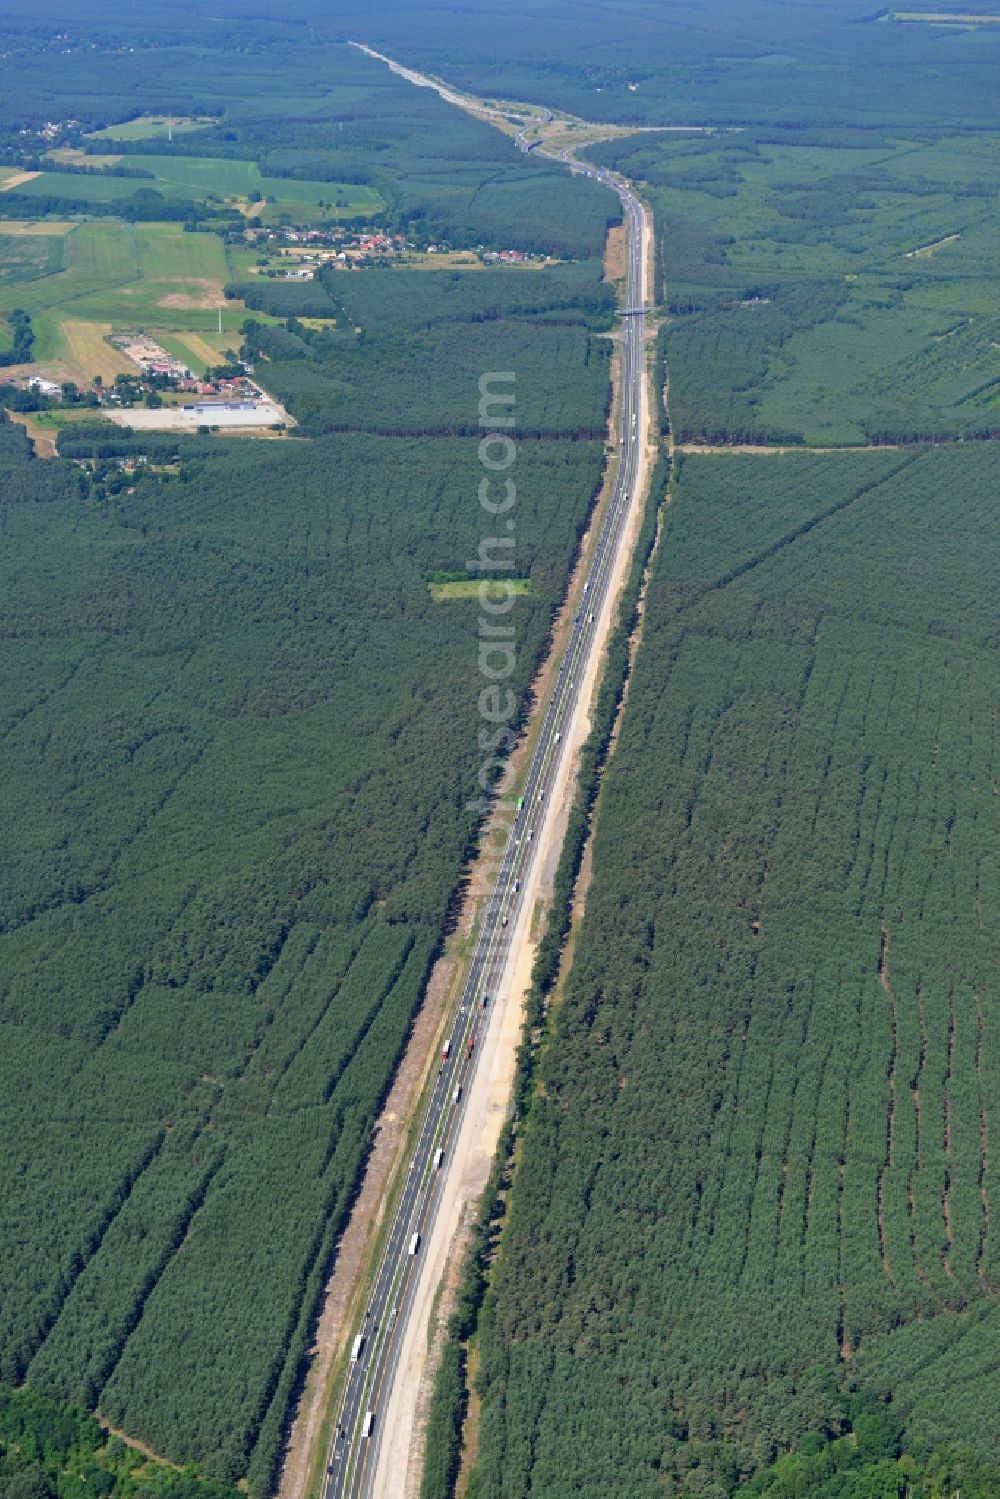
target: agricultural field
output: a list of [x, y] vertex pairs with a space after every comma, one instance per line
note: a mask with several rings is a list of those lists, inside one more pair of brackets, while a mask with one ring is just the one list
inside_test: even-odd
[[1000, 321], [996, 308], [996, 267], [992, 248], [1000, 231], [995, 195], [988, 190], [1000, 167], [997, 142], [992, 136], [863, 142], [794, 145], [792, 132], [747, 133], [697, 140], [636, 137], [589, 152], [647, 183], [660, 228], [660, 264], [671, 321], [666, 340], [674, 431], [682, 441], [786, 441], [838, 445], [1000, 435]]
[[123, 159], [120, 153], [97, 152], [89, 154], [81, 147], [62, 146], [45, 152], [42, 161], [57, 163], [61, 166], [99, 168], [118, 166]]
[[330, 218], [362, 217], [367, 220], [379, 215], [384, 205], [378, 193], [368, 186], [327, 181], [312, 181], [262, 176], [255, 163], [233, 159], [217, 159], [188, 156], [174, 158], [136, 155], [128, 158], [128, 165], [154, 173], [154, 187], [170, 196], [184, 196], [200, 202], [214, 195], [229, 201], [247, 201], [255, 191], [261, 193], [275, 211], [287, 211], [290, 204], [299, 216], [307, 209], [330, 208]]
[[[444, 237], [469, 246], [497, 244], [587, 260], [599, 255], [607, 225], [617, 212], [612, 194], [590, 182], [571, 183], [559, 169], [522, 158], [507, 139], [488, 127], [459, 117], [436, 97], [420, 93], [352, 49], [337, 46], [325, 54], [321, 78], [313, 61], [293, 114], [271, 68], [260, 71], [250, 55], [212, 66], [212, 96], [231, 88], [230, 108], [221, 119], [193, 106], [184, 112], [193, 128], [169, 142], [153, 127], [166, 113], [119, 127], [92, 120], [107, 102], [74, 100], [72, 108], [83, 123], [98, 125], [75, 144], [55, 148], [66, 171], [52, 171], [51, 150], [40, 153], [37, 174], [0, 168], [0, 209], [26, 225], [32, 213], [57, 214], [58, 244], [46, 274], [39, 255], [14, 246], [0, 258], [0, 315], [24, 301], [35, 330], [34, 360], [42, 372], [57, 379], [108, 378], [126, 367], [106, 343], [108, 332], [140, 325], [200, 371], [221, 351], [236, 346], [245, 311], [238, 294], [224, 303], [222, 335], [217, 326], [223, 286], [246, 283], [256, 255], [238, 237], [247, 216], [255, 222], [361, 219], [401, 230], [422, 245]], [[224, 233], [184, 230], [185, 204]], [[293, 286], [272, 285], [265, 295], [275, 300], [284, 290], [292, 299], [271, 317], [296, 310]], [[30, 298], [11, 296], [31, 268], [36, 276]], [[101, 65], [92, 57], [83, 73], [97, 89]], [[286, 58], [285, 87], [302, 64]], [[107, 173], [79, 171], [79, 167], [102, 163]], [[142, 70], [139, 53], [121, 66]], [[73, 228], [69, 213], [92, 214]]]
[[63, 255], [65, 226], [37, 225], [30, 223], [4, 223], [0, 232], [0, 289], [4, 290], [16, 284], [49, 276], [63, 269]]
[[252, 201], [266, 200], [258, 216], [263, 223], [275, 222], [281, 214], [294, 214], [297, 221], [311, 222], [357, 218], [368, 220], [380, 214], [385, 205], [375, 189], [362, 185], [263, 177], [254, 162], [193, 156], [135, 155], [120, 159], [141, 177], [43, 171], [25, 182], [0, 185], [0, 190], [16, 190], [20, 200], [63, 198], [96, 205], [131, 199], [138, 190], [156, 192], [171, 201], [198, 204], [215, 201], [247, 210]]
[[[181, 339], [177, 350], [198, 370], [217, 362], [222, 349], [237, 343], [244, 315], [241, 303], [226, 302], [222, 292], [230, 271], [222, 239], [211, 233], [185, 233], [180, 223], [126, 225], [112, 218], [73, 223], [36, 225], [59, 232], [7, 235], [0, 233], [0, 317], [19, 306], [30, 314], [35, 335], [33, 361], [42, 374], [84, 382], [99, 374], [106, 380], [134, 367], [106, 341], [111, 332], [142, 326], [161, 342], [163, 334]], [[219, 311], [223, 311], [223, 334], [218, 336]]]
[[842, 1431], [851, 1384], [885, 1398], [912, 1451], [950, 1444], [997, 1468], [996, 1294], [1000, 1279], [992, 1131], [1000, 1100], [996, 978], [1000, 885], [995, 734], [998, 457], [988, 445], [921, 453], [684, 457], [653, 579], [621, 733], [602, 791], [585, 916], [525, 1129], [501, 1249], [481, 1325], [478, 1496], [724, 1494], [807, 1433]]

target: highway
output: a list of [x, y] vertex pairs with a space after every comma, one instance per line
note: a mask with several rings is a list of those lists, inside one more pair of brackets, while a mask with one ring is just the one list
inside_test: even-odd
[[[490, 1007], [505, 966], [528, 871], [541, 856], [536, 831], [569, 737], [567, 729], [577, 713], [588, 711], [579, 693], [589, 659], [599, 645], [601, 612], [629, 526], [631, 508], [642, 498], [636, 494], [645, 431], [643, 382], [645, 210], [628, 188], [607, 174], [561, 155], [552, 155], [574, 172], [597, 177], [620, 195], [628, 232], [626, 315], [621, 318], [621, 398], [618, 473], [592, 551], [572, 626], [530, 761], [494, 885], [481, 913], [469, 972], [457, 1006], [409, 1164], [404, 1185], [379, 1262], [362, 1324], [356, 1328], [350, 1363], [328, 1457], [324, 1499], [369, 1499], [384, 1429], [379, 1425], [398, 1367], [403, 1334], [417, 1282], [421, 1248], [426, 1243], [442, 1194], [446, 1164], [476, 1082]], [[549, 155], [521, 136], [520, 149]]]

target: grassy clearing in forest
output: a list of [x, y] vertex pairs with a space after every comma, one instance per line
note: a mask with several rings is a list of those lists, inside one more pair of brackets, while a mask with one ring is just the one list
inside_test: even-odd
[[487, 588], [487, 597], [495, 602], [502, 602], [505, 598], [530, 593], [532, 588], [531, 580], [527, 578], [511, 578], [504, 580], [502, 584], [495, 584], [477, 579], [463, 579], [438, 582], [431, 581], [428, 585], [431, 595], [436, 602], [446, 602], [451, 600], [477, 598], [482, 587]]
[[180, 134], [202, 129], [215, 122], [211, 116], [201, 116], [194, 118], [187, 116], [175, 117], [161, 114], [141, 116], [132, 120], [112, 125], [90, 132], [90, 139], [142, 140], [152, 138], [161, 138], [171, 133]]
[[[65, 199], [84, 203], [105, 204], [132, 199], [137, 192], [153, 191], [172, 201], [189, 201], [194, 204], [216, 202], [240, 206], [259, 196], [267, 201], [261, 215], [268, 224], [285, 212], [307, 220], [371, 217], [386, 205], [376, 189], [363, 184], [270, 177], [262, 174], [256, 163], [238, 158], [128, 154], [125, 165], [143, 175], [125, 176], [44, 171], [31, 174], [28, 180], [9, 177], [0, 183], [0, 191], [15, 190], [29, 198]], [[90, 159], [81, 157], [80, 164], [91, 165]]]

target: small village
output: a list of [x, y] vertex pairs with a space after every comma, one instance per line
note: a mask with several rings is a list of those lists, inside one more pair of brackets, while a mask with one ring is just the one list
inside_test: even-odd
[[[178, 404], [177, 396], [194, 396], [214, 398], [219, 401], [262, 402], [269, 399], [244, 365], [224, 365], [199, 377], [180, 361], [160, 350], [162, 357], [144, 360], [135, 374], [119, 373], [112, 384], [107, 384], [98, 376], [92, 381], [81, 385], [70, 381], [58, 382], [33, 374], [20, 377], [17, 382], [27, 392], [68, 405], [80, 404], [94, 408], [126, 408], [137, 405], [145, 405], [152, 409], [169, 404]], [[110, 340], [115, 347], [123, 348], [124, 337]]]
[[250, 270], [254, 274], [274, 279], [310, 281], [320, 269], [347, 270], [396, 263], [417, 264], [425, 257], [457, 256], [467, 263], [489, 265], [523, 265], [534, 262], [543, 262], [550, 257], [513, 248], [489, 251], [480, 245], [473, 251], [456, 251], [445, 241], [419, 245], [400, 234], [390, 234], [370, 229], [354, 230], [337, 227], [312, 227], [288, 225], [272, 229], [262, 227], [246, 229], [246, 242], [260, 251], [259, 263]]
[[18, 377], [21, 400], [8, 402], [10, 409], [28, 412], [58, 407], [64, 411], [97, 411], [119, 425], [169, 431], [285, 429], [295, 424], [285, 409], [254, 380], [252, 367], [232, 355], [229, 361], [196, 376], [190, 368], [142, 332], [113, 335], [109, 342], [136, 366], [135, 373], [118, 373], [110, 384], [98, 376], [82, 384], [67, 380], [60, 383], [34, 373]]

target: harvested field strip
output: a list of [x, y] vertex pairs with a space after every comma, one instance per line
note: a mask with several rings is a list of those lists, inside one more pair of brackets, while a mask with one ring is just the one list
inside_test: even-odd
[[0, 233], [4, 236], [37, 236], [60, 237], [67, 235], [76, 227], [75, 221], [33, 220], [17, 220], [5, 218], [0, 223]]
[[74, 367], [79, 383], [89, 382], [98, 374], [106, 384], [112, 384], [118, 373], [135, 373], [135, 367], [127, 357], [106, 342], [113, 326], [109, 323], [97, 323], [71, 318], [62, 318], [59, 325], [66, 344], [66, 361]]
[[0, 193], [20, 188], [41, 175], [39, 171], [25, 170], [0, 169]]

